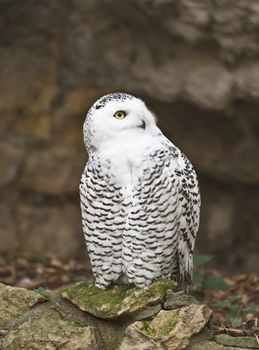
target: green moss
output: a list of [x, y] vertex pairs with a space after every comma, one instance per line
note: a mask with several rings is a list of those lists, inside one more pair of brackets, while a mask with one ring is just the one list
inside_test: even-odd
[[83, 326], [79, 323], [75, 321], [70, 318], [69, 318], [63, 313], [61, 309], [54, 305], [53, 305], [49, 308], [55, 311], [59, 316], [59, 318], [57, 320], [57, 324], [61, 326], [60, 327], [66, 326], [69, 327], [81, 327]]
[[50, 295], [50, 292], [49, 292], [45, 289], [43, 287], [39, 287], [34, 290], [34, 291], [39, 294], [46, 298], [47, 299], [49, 299]]
[[81, 309], [88, 312], [100, 317], [105, 314], [108, 317], [117, 312], [124, 298], [126, 297], [127, 291], [133, 287], [127, 286], [123, 286], [111, 288], [112, 289], [103, 290], [94, 286], [95, 285], [84, 283], [86, 282], [80, 282], [70, 288], [66, 289], [62, 295], [66, 295], [66, 297], [74, 303], [78, 305]]
[[149, 321], [145, 321], [139, 322], [138, 329], [143, 333], [151, 337], [167, 337], [173, 330], [177, 324], [179, 315], [179, 310], [174, 310], [170, 312], [170, 317], [165, 317], [163, 320], [163, 314], [159, 314], [159, 316], [155, 320], [159, 322]]
[[159, 329], [159, 335], [164, 336], [168, 336], [175, 327], [178, 321], [178, 312], [177, 315], [170, 320], [170, 322], [169, 322], [165, 325]]
[[94, 349], [94, 330], [87, 326], [81, 327], [75, 322], [64, 317], [56, 310], [52, 308], [50, 303], [47, 303], [31, 311], [31, 315], [23, 320], [22, 327], [15, 329], [10, 328], [8, 332], [3, 339], [0, 340], [0, 349], [11, 349], [15, 350], [22, 349], [59, 349], [63, 348], [70, 349], [79, 349], [92, 348], [91, 344]]
[[92, 284], [88, 284], [84, 282], [78, 283], [71, 287], [67, 288], [63, 291], [62, 296], [69, 300], [76, 305], [82, 310], [86, 311], [98, 317], [105, 318], [114, 318], [126, 314], [133, 313], [142, 309], [148, 305], [162, 303], [165, 299], [167, 290], [171, 289], [175, 291], [177, 287], [176, 281], [168, 280], [155, 281], [155, 282], [149, 286], [142, 288], [138, 288], [131, 285], [117, 285], [105, 290], [98, 288]]
[[[117, 332], [109, 332], [111, 333], [106, 332], [103, 334], [98, 336], [98, 343], [100, 347], [100, 349], [105, 350], [117, 350], [118, 348], [118, 346], [121, 341], [121, 339], [119, 339], [116, 333]], [[102, 334], [102, 330], [98, 332]]]
[[139, 331], [140, 330], [145, 334], [151, 336], [156, 336], [157, 334], [156, 330], [153, 326], [152, 327], [148, 321], [142, 321], [139, 327]]

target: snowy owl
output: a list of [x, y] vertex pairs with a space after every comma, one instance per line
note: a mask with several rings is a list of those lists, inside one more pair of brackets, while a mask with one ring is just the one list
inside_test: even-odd
[[101, 98], [93, 104], [86, 117], [83, 128], [84, 140], [89, 157], [80, 181], [80, 197], [83, 229], [96, 286], [105, 290], [112, 282], [119, 281], [143, 287], [158, 279], [177, 279], [183, 290], [188, 291], [192, 278], [193, 252], [195, 240], [199, 225], [200, 197], [196, 175], [192, 165], [183, 153], [165, 137], [157, 126], [155, 118], [142, 100], [126, 93], [112, 93]]

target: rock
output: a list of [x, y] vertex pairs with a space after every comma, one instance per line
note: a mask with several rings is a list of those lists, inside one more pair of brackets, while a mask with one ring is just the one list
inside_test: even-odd
[[198, 303], [198, 302], [193, 296], [184, 294], [182, 291], [175, 293], [171, 290], [168, 290], [167, 292], [166, 299], [164, 303], [164, 309], [174, 309], [192, 304], [193, 303]]
[[[26, 45], [10, 45], [0, 49], [0, 63], [1, 67], [0, 88], [2, 92], [0, 103], [0, 110], [3, 114], [7, 111], [18, 112], [18, 114], [25, 110], [31, 113], [47, 112], [58, 92], [57, 73], [57, 63], [53, 58], [52, 52], [53, 48], [48, 45], [41, 45], [38, 41], [33, 48]], [[31, 40], [34, 35], [31, 35]], [[17, 119], [22, 116], [19, 115]]]
[[211, 315], [211, 310], [206, 305], [192, 304], [175, 310], [167, 311], [161, 310], [152, 321], [139, 321], [134, 323], [127, 328], [125, 337], [120, 347], [120, 350], [149, 349], [163, 349], [178, 350], [183, 349], [189, 345], [191, 337], [201, 331], [207, 323]]
[[198, 343], [206, 341], [210, 341], [214, 340], [214, 336], [215, 334], [214, 330], [212, 330], [209, 326], [209, 322], [199, 333], [195, 335], [191, 338], [190, 343], [188, 349], [189, 350], [189, 347], [191, 350], [192, 345]]
[[14, 319], [23, 314], [37, 304], [41, 302], [45, 301], [45, 298], [38, 293], [21, 288], [7, 286], [1, 283], [0, 284], [0, 328], [4, 324]]
[[[209, 181], [205, 184], [201, 183], [201, 189], [203, 204], [201, 207], [201, 216], [202, 218], [199, 233], [197, 237], [197, 248], [196, 252], [205, 252], [215, 256], [215, 266], [222, 269], [226, 272], [230, 266], [234, 267], [240, 264], [240, 271], [253, 271], [257, 273], [258, 254], [257, 249], [259, 242], [259, 235], [256, 234], [259, 223], [259, 208], [254, 204], [258, 201], [259, 191], [255, 188], [249, 190], [245, 187], [241, 188], [237, 188], [234, 186], [227, 186], [219, 185], [213, 181]], [[250, 232], [253, 238], [250, 240], [245, 239], [247, 230]], [[236, 247], [234, 255], [225, 253], [232, 250], [234, 245]], [[243, 216], [242, 207], [248, 208]], [[202, 233], [208, 232], [207, 236]], [[235, 213], [239, 213], [238, 218]]]
[[[177, 286], [175, 282], [171, 280], [159, 280], [161, 281], [156, 281], [149, 286], [143, 288], [139, 288], [127, 285], [117, 285], [109, 289], [103, 290], [94, 286], [94, 285], [83, 282], [78, 283], [73, 286], [66, 289], [62, 292], [62, 296], [76, 305], [82, 310], [87, 312], [97, 317], [108, 319], [113, 319], [124, 316], [131, 317], [137, 316], [139, 318], [141, 314], [146, 307], [160, 305], [165, 300], [168, 289], [176, 290]], [[154, 310], [150, 309], [145, 316], [146, 317], [160, 310], [155, 308]]]
[[52, 350], [56, 349], [69, 350], [97, 350], [99, 349], [97, 345], [94, 333], [94, 328], [89, 326], [82, 326], [64, 317], [57, 311], [47, 306], [49, 305], [45, 305], [39, 308], [20, 324], [18, 324], [6, 334], [4, 338], [0, 338], [0, 348], [7, 350], [18, 350], [22, 349], [39, 350]]
[[259, 349], [259, 345], [257, 342], [255, 337], [246, 337], [248, 336], [240, 337], [235, 337], [225, 334], [220, 334], [215, 336], [215, 341], [219, 344], [221, 344], [230, 347], [230, 346], [235, 347], [245, 348], [254, 349]]
[[0, 240], [1, 244], [0, 248], [0, 252], [15, 252], [18, 248], [19, 244], [18, 239], [18, 235], [17, 228], [14, 216], [14, 211], [11, 203], [10, 202], [10, 193], [6, 194], [8, 195], [0, 195], [0, 214], [1, 212], [0, 219]]
[[[38, 149], [34, 149], [29, 152], [25, 161], [18, 183], [21, 188], [39, 193], [51, 194], [54, 195], [68, 193], [73, 193], [78, 191], [78, 185], [80, 181], [80, 175], [84, 168], [86, 160], [86, 153], [83, 148], [79, 148], [72, 144], [68, 143], [66, 144], [60, 144]], [[51, 175], [51, 184], [49, 178]]]
[[139, 310], [135, 312], [131, 315], [130, 316], [131, 319], [135, 321], [150, 318], [157, 314], [161, 309], [161, 304], [157, 304], [157, 305], [146, 306], [144, 309], [140, 310]]
[[[121, 4], [117, 7], [117, 0], [100, 2], [84, 3], [80, 1], [75, 5], [70, 6], [70, 17], [67, 22], [68, 31], [64, 39], [64, 47], [68, 65], [75, 70], [64, 68], [62, 72], [67, 86], [76, 85], [83, 81], [89, 85], [94, 84], [101, 86], [114, 85], [129, 90], [136, 90], [155, 97], [159, 96], [159, 100], [172, 101], [180, 97], [187, 101], [191, 101], [202, 108], [227, 109], [240, 94], [241, 89], [236, 88], [241, 85], [238, 71], [256, 62], [258, 54], [258, 39], [255, 34], [259, 28], [258, 17], [258, 8], [256, 0], [251, 1], [245, 5], [241, 0], [232, 3], [219, 1], [208, 3], [203, 1], [198, 3], [192, 0], [185, 0], [178, 3], [155, 0], [141, 4], [136, 1]], [[243, 96], [252, 90], [248, 85], [242, 84]], [[107, 31], [109, 31], [109, 47], [107, 47], [106, 38]], [[121, 42], [127, 42], [122, 51]], [[130, 25], [126, 28], [124, 24], [126, 20]], [[137, 46], [139, 55], [134, 54]], [[73, 40], [75, 33], [78, 40]], [[155, 31], [150, 24], [154, 24]], [[117, 27], [113, 30], [115, 22]]]
[[[58, 256], [64, 259], [66, 259], [79, 256], [82, 249], [85, 245], [83, 238], [81, 223], [79, 201], [75, 204], [66, 203], [62, 204], [55, 203], [51, 205], [45, 205], [40, 202], [32, 203], [21, 203], [19, 202], [16, 208], [17, 218], [17, 223], [19, 226], [19, 237], [20, 241], [19, 246], [19, 253], [30, 256], [31, 254], [40, 255], [47, 252], [49, 256]], [[32, 236], [37, 237], [37, 240], [31, 240]]]
[[[231, 90], [233, 82], [231, 75], [227, 71], [222, 65], [217, 62], [213, 62], [212, 60], [202, 65], [201, 66], [199, 62], [190, 72], [187, 85], [185, 89], [186, 98], [192, 102], [197, 105], [201, 105], [209, 109], [211, 108], [216, 109], [224, 109], [230, 103], [229, 99], [231, 95]], [[210, 84], [212, 80], [215, 84]]]
[[79, 145], [84, 150], [82, 125], [83, 125], [85, 118], [87, 112], [93, 103], [99, 98], [105, 94], [110, 93], [110, 90], [92, 88], [88, 87], [89, 88], [76, 88], [69, 92], [63, 97], [63, 101], [55, 114], [53, 122], [55, 126], [55, 135], [61, 139], [67, 142], [72, 142]]
[[259, 69], [258, 64], [254, 63], [245, 66], [240, 69], [237, 73], [237, 90], [239, 94], [241, 97], [257, 99], [259, 98], [259, 85], [258, 81], [259, 77]]
[[[64, 2], [45, 0], [44, 7], [41, 2], [11, 0], [1, 2], [1, 16], [0, 27], [3, 45], [0, 51], [0, 138], [0, 182], [1, 192], [10, 192], [16, 201], [31, 208], [35, 206], [35, 200], [40, 194], [43, 207], [51, 207], [49, 218], [37, 219], [38, 228], [45, 235], [40, 238], [42, 250], [37, 249], [37, 255], [46, 255], [49, 238], [47, 227], [51, 232], [61, 232], [64, 228], [62, 221], [53, 219], [57, 212], [56, 203], [66, 206], [71, 197], [78, 201], [78, 184], [87, 156], [83, 145], [82, 124], [88, 108], [95, 99], [107, 92], [122, 90], [141, 96], [158, 116], [159, 123], [166, 135], [186, 153], [197, 170], [202, 193], [202, 210], [200, 230], [196, 246], [197, 251], [214, 253], [221, 268], [233, 270], [238, 264], [240, 271], [258, 271], [258, 253], [259, 139], [258, 99], [259, 95], [259, 39], [257, 34], [259, 29], [259, 8], [257, 0], [171, 1], [154, 0], [146, 1], [123, 1], [113, 0]], [[9, 199], [4, 214], [9, 213], [0, 222], [1, 237], [6, 236], [1, 245], [1, 251], [11, 253], [13, 240], [15, 250], [19, 241], [19, 231], [24, 252], [27, 248], [22, 236], [30, 241], [36, 230], [24, 234], [24, 227], [28, 227], [28, 218], [25, 214], [16, 221], [15, 212], [16, 205], [9, 205]], [[69, 226], [71, 249], [68, 244], [57, 250], [59, 257], [74, 255], [78, 248], [79, 255], [84, 254], [84, 244], [77, 243], [78, 229], [72, 229], [75, 218]], [[61, 235], [57, 233], [56, 243], [60, 247]], [[226, 254], [231, 246], [236, 246], [232, 254]], [[26, 255], [31, 253], [29, 243]]]
[[25, 150], [18, 145], [14, 143], [7, 142], [1, 141], [0, 144], [0, 187], [6, 186], [11, 184], [16, 178], [18, 172], [23, 161], [23, 159], [25, 154]]
[[168, 348], [166, 348], [158, 342], [151, 339], [141, 334], [133, 328], [130, 328], [126, 330], [126, 335], [119, 348], [119, 350], [137, 350], [135, 349], [142, 350], [164, 350]]
[[[176, 309], [168, 311], [160, 310], [169, 290], [176, 289], [176, 283], [170, 280], [155, 281], [152, 285], [142, 288], [138, 288], [127, 285], [119, 285], [104, 291], [89, 284], [79, 283], [67, 288], [63, 292], [41, 291], [37, 293], [20, 288], [0, 284], [0, 349], [11, 350], [29, 349], [34, 350], [52, 350], [56, 349], [69, 350], [107, 350], [153, 350], [157, 349], [164, 350], [178, 350], [186, 348], [190, 349], [194, 346], [205, 343], [203, 339], [211, 339], [211, 331], [205, 328], [212, 311], [205, 305], [195, 303], [184, 306], [180, 306]], [[215, 344], [221, 349], [226, 349], [223, 345]], [[140, 321], [134, 322], [137, 317]]]
[[53, 132], [53, 124], [51, 115], [47, 113], [39, 113], [37, 114], [27, 114], [22, 116], [14, 121], [12, 127], [12, 131], [18, 135], [22, 136], [26, 139], [31, 142], [34, 140], [38, 140], [49, 141]]
[[[203, 218], [201, 222], [200, 232], [209, 232], [208, 235], [197, 236], [197, 240], [200, 251], [205, 251], [209, 254], [217, 256], [219, 262], [224, 260], [226, 264], [233, 264], [233, 255], [224, 253], [227, 251], [233, 246], [236, 237], [231, 234], [234, 229], [233, 225], [236, 208], [236, 204], [233, 198], [233, 189], [224, 188], [209, 183], [204, 186], [201, 186], [201, 192], [203, 195], [203, 202], [207, 204], [201, 207], [201, 215]], [[239, 221], [243, 221], [241, 217]]]
[[191, 350], [249, 350], [249, 348], [245, 347], [246, 348], [235, 347], [222, 345], [217, 343], [213, 341], [204, 341], [193, 345], [191, 348]]

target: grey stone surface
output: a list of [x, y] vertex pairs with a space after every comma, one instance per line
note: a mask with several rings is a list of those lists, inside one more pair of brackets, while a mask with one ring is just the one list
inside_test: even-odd
[[17, 148], [17, 146], [12, 144], [8, 142], [0, 141], [0, 175], [1, 173], [0, 180], [0, 188], [9, 185], [17, 179], [18, 172], [21, 165], [23, 161], [23, 159], [25, 155], [25, 151], [26, 150]]
[[[172, 301], [172, 293], [165, 293], [170, 286], [171, 281], [159, 281], [148, 287], [140, 289], [120, 286], [115, 287], [107, 293], [101, 290], [97, 293], [98, 288], [79, 284], [67, 288], [65, 293], [44, 291], [43, 295], [20, 288], [0, 284], [0, 349], [11, 350], [30, 349], [34, 350], [57, 349], [68, 350], [72, 349], [79, 350], [167, 350], [246, 350], [259, 348], [255, 337], [235, 337], [224, 334], [215, 335], [208, 325], [211, 314], [211, 310], [205, 305], [194, 302], [190, 298], [183, 303], [183, 296], [179, 293], [174, 293], [174, 304], [177, 308], [170, 310], [162, 310], [156, 309], [155, 313], [150, 312], [149, 305], [162, 305], [162, 299], [169, 295], [169, 300]], [[140, 321], [135, 322], [134, 314], [138, 317]]]
[[[198, 1], [190, 0], [168, 1], [161, 0], [129, 1], [113, 0], [60, 2], [56, 0], [45, 0], [44, 4], [30, 0], [2, 0], [0, 6], [2, 44], [0, 48], [0, 191], [11, 193], [5, 204], [15, 216], [16, 199], [29, 207], [34, 207], [36, 197], [54, 212], [39, 225], [49, 225], [51, 232], [64, 229], [63, 224], [52, 219], [58, 209], [56, 203], [66, 206], [68, 201], [78, 206], [77, 186], [86, 158], [82, 136], [82, 125], [87, 109], [96, 98], [109, 91], [124, 90], [142, 96], [157, 115], [161, 127], [168, 137], [182, 149], [194, 164], [199, 176], [202, 193], [201, 229], [196, 247], [199, 251], [215, 254], [220, 264], [223, 254], [226, 259], [224, 268], [232, 269], [238, 264], [240, 270], [258, 271], [258, 226], [259, 165], [258, 154], [259, 142], [258, 93], [259, 59], [259, 10], [257, 0], [232, 0]], [[16, 237], [28, 223], [14, 217], [8, 221], [8, 214], [0, 223], [2, 232], [22, 242], [23, 237]], [[50, 237], [44, 227], [38, 229], [45, 233], [38, 237], [39, 245], [43, 248]], [[76, 224], [67, 237], [72, 241], [77, 240], [80, 234]], [[11, 239], [5, 239], [0, 250], [9, 251]], [[31, 253], [30, 246], [23, 245], [21, 253]], [[71, 210], [72, 222], [78, 220], [78, 213]], [[227, 253], [230, 245], [236, 247], [230, 257]], [[62, 255], [61, 249], [53, 244], [53, 250]], [[45, 255], [46, 250], [37, 249], [37, 254]], [[71, 256], [76, 252], [71, 243]], [[84, 252], [83, 244], [79, 256]], [[66, 245], [68, 256], [70, 248]]]
[[7, 332], [2, 340], [0, 336], [0, 348], [7, 350], [17, 350], [21, 349], [40, 350], [52, 350], [56, 349], [69, 350], [98, 350], [93, 327], [87, 326], [82, 326], [72, 321], [62, 317], [59, 312], [50, 308], [48, 304], [43, 307], [38, 309], [23, 322]]
[[259, 345], [255, 337], [250, 337], [246, 336], [240, 337], [235, 337], [225, 334], [220, 334], [215, 336], [215, 341], [219, 344], [220, 344], [230, 347], [228, 346], [236, 347], [254, 349], [259, 349]]
[[[258, 54], [258, 39], [255, 34], [258, 29], [258, 6], [256, 0], [245, 3], [241, 0], [234, 2], [226, 2], [217, 1], [213, 2], [185, 0], [174, 2], [154, 0], [149, 2], [140, 2], [136, 1], [126, 2], [104, 0], [99, 2], [84, 3], [80, 1], [70, 7], [72, 15], [68, 22], [67, 35], [65, 39], [68, 61], [77, 70], [67, 73], [66, 82], [71, 84], [79, 79], [106, 85], [112, 80], [118, 86], [125, 86], [130, 89], [135, 88], [166, 101], [171, 101], [181, 96], [204, 108], [225, 109], [237, 97], [250, 95], [249, 91], [256, 91], [256, 75], [259, 71], [255, 59]], [[116, 30], [110, 32], [108, 44], [105, 35], [114, 23], [114, 15], [116, 19]], [[244, 65], [237, 64], [240, 55], [244, 55]], [[106, 55], [98, 55], [101, 47], [106, 51]], [[77, 41], [72, 41], [74, 31], [78, 34]], [[203, 44], [211, 42], [212, 46], [207, 48]], [[197, 51], [192, 48], [201, 45]], [[128, 45], [120, 45], [126, 41]], [[248, 79], [249, 74], [253, 79]], [[83, 62], [89, 62], [88, 66]]]
[[[78, 300], [79, 296], [78, 289], [83, 287], [77, 284], [70, 287], [70, 295], [73, 288], [73, 296], [77, 295], [77, 303], [67, 301], [67, 296], [60, 292], [42, 291], [44, 296], [24, 289], [0, 285], [0, 349], [7, 350], [53, 350], [57, 349], [68, 350], [130, 350], [159, 349], [178, 350], [186, 348], [192, 339], [199, 341], [206, 339], [206, 332], [210, 336], [206, 326], [211, 314], [211, 310], [206, 305], [192, 304], [168, 311], [162, 310], [155, 314], [150, 314], [148, 319], [135, 322], [131, 315], [137, 311], [142, 311], [149, 308], [149, 304], [154, 305], [157, 301], [161, 301], [166, 295], [166, 291], [172, 283], [171, 281], [159, 281], [149, 287], [140, 289], [128, 288], [125, 296], [125, 286], [119, 286], [107, 293], [101, 290], [95, 297], [91, 294], [92, 289], [84, 287], [84, 294], [80, 293], [81, 305]], [[107, 306], [108, 302], [114, 313], [122, 317], [118, 319], [110, 319], [111, 310], [107, 318]], [[82, 306], [85, 302], [83, 298], [92, 303], [87, 311]], [[143, 317], [147, 316], [144, 312]]]
[[26, 290], [22, 288], [17, 288], [5, 285], [0, 282], [0, 327], [10, 321], [16, 318], [32, 308], [32, 307], [38, 303], [45, 301], [45, 298], [35, 292]]
[[[28, 189], [37, 193], [44, 193], [53, 195], [74, 193], [77, 191], [80, 180], [80, 173], [83, 171], [86, 159], [86, 155], [81, 152], [81, 149], [68, 143], [69, 144], [60, 144], [49, 147], [37, 149], [33, 149], [28, 153], [23, 166], [23, 169], [19, 177], [18, 186], [24, 189]], [[52, 175], [50, 181], [49, 176]]]
[[0, 214], [1, 212], [0, 219], [0, 241], [1, 243], [0, 248], [0, 252], [15, 252], [18, 248], [18, 236], [17, 227], [14, 216], [14, 211], [11, 204], [6, 197], [7, 196], [0, 195]]
[[120, 347], [120, 350], [149, 349], [159, 349], [178, 350], [186, 348], [189, 344], [192, 336], [198, 333], [206, 326], [211, 314], [211, 310], [205, 305], [192, 304], [178, 309], [167, 311], [161, 310], [152, 321], [139, 321], [132, 324], [127, 328], [125, 337]]
[[169, 290], [167, 293], [166, 299], [164, 303], [164, 308], [167, 309], [177, 309], [177, 308], [189, 305], [193, 303], [198, 303], [198, 302], [193, 296], [184, 294], [182, 291], [174, 293], [173, 291]]
[[72, 286], [67, 288], [62, 292], [62, 296], [74, 304], [80, 309], [89, 313], [94, 316], [104, 319], [115, 319], [125, 317], [127, 318], [140, 319], [155, 315], [160, 309], [167, 296], [168, 290], [177, 290], [178, 288], [176, 282], [172, 280], [160, 280], [154, 282], [150, 285], [143, 288], [138, 288], [131, 285], [116, 285], [110, 288], [103, 290], [90, 283], [80, 282]]
[[18, 202], [16, 208], [16, 216], [19, 227], [19, 251], [24, 251], [24, 254], [28, 256], [33, 255], [41, 255], [46, 254], [54, 256], [58, 256], [64, 259], [68, 259], [72, 257], [76, 257], [80, 256], [80, 249], [85, 245], [81, 231], [81, 220], [79, 203], [55, 203], [51, 205], [48, 205], [40, 203], [28, 203]]
[[240, 348], [240, 347], [227, 346], [220, 344], [217, 343], [213, 341], [205, 341], [193, 345], [191, 348], [191, 350], [249, 350], [249, 348], [245, 347]]

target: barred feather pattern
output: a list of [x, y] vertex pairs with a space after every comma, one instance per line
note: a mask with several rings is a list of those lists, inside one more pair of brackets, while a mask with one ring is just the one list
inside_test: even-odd
[[[139, 287], [143, 287], [158, 279], [165, 278], [173, 278], [179, 281], [183, 289], [187, 292], [192, 280], [193, 252], [196, 237], [199, 225], [200, 197], [196, 174], [191, 164], [184, 154], [164, 136], [160, 130], [154, 124], [150, 130], [133, 131], [129, 133], [132, 143], [144, 139], [137, 147], [138, 162], [132, 161], [128, 153], [129, 145], [123, 150], [118, 149], [113, 157], [92, 144], [90, 137], [95, 133], [88, 130], [91, 126], [91, 119], [88, 119], [86, 133], [89, 159], [81, 178], [80, 190], [83, 230], [90, 259], [97, 286], [104, 289], [114, 282], [122, 280], [134, 284]], [[112, 103], [112, 97], [95, 104], [100, 110], [107, 103]], [[122, 159], [119, 169], [116, 165], [116, 159], [124, 152]], [[128, 176], [126, 181], [121, 181], [124, 173]], [[127, 99], [127, 95], [123, 95], [123, 100]], [[92, 109], [89, 117], [93, 115]], [[145, 139], [146, 132], [149, 136]]]
[[141, 287], [152, 282], [152, 280], [162, 278], [170, 278], [177, 265], [177, 257], [175, 253], [177, 245], [177, 232], [179, 228], [179, 220], [180, 212], [178, 206], [177, 178], [171, 177], [171, 164], [169, 151], [163, 150], [157, 150], [149, 155], [143, 165], [143, 173], [137, 184], [133, 189], [132, 195], [133, 199], [126, 223], [122, 253], [122, 262], [129, 280], [129, 282]]
[[83, 230], [92, 267], [93, 273], [96, 279], [96, 285], [102, 288], [106, 288], [112, 281], [116, 281], [120, 276], [122, 272], [122, 258], [121, 254], [123, 234], [127, 215], [128, 204], [121, 187], [115, 184], [113, 177], [110, 172], [111, 167], [108, 160], [102, 164], [98, 158], [93, 156], [89, 161], [85, 170], [81, 178], [80, 189], [80, 200], [82, 215]]
[[[122, 274], [126, 275], [129, 283], [134, 283], [137, 287], [142, 287], [157, 279], [164, 278], [179, 278], [183, 288], [190, 285], [192, 276], [192, 259], [194, 244], [199, 222], [199, 209], [200, 201], [195, 172], [186, 157], [179, 150], [177, 159], [167, 148], [151, 153], [143, 163], [142, 174], [135, 185], [128, 191], [116, 184], [115, 177], [112, 173], [111, 165], [108, 160], [102, 164], [98, 158], [94, 157], [89, 161], [81, 180], [80, 189], [83, 228], [94, 275], [96, 279], [96, 285], [104, 289], [113, 282], [119, 279]], [[178, 158], [183, 162], [177, 162]]]

